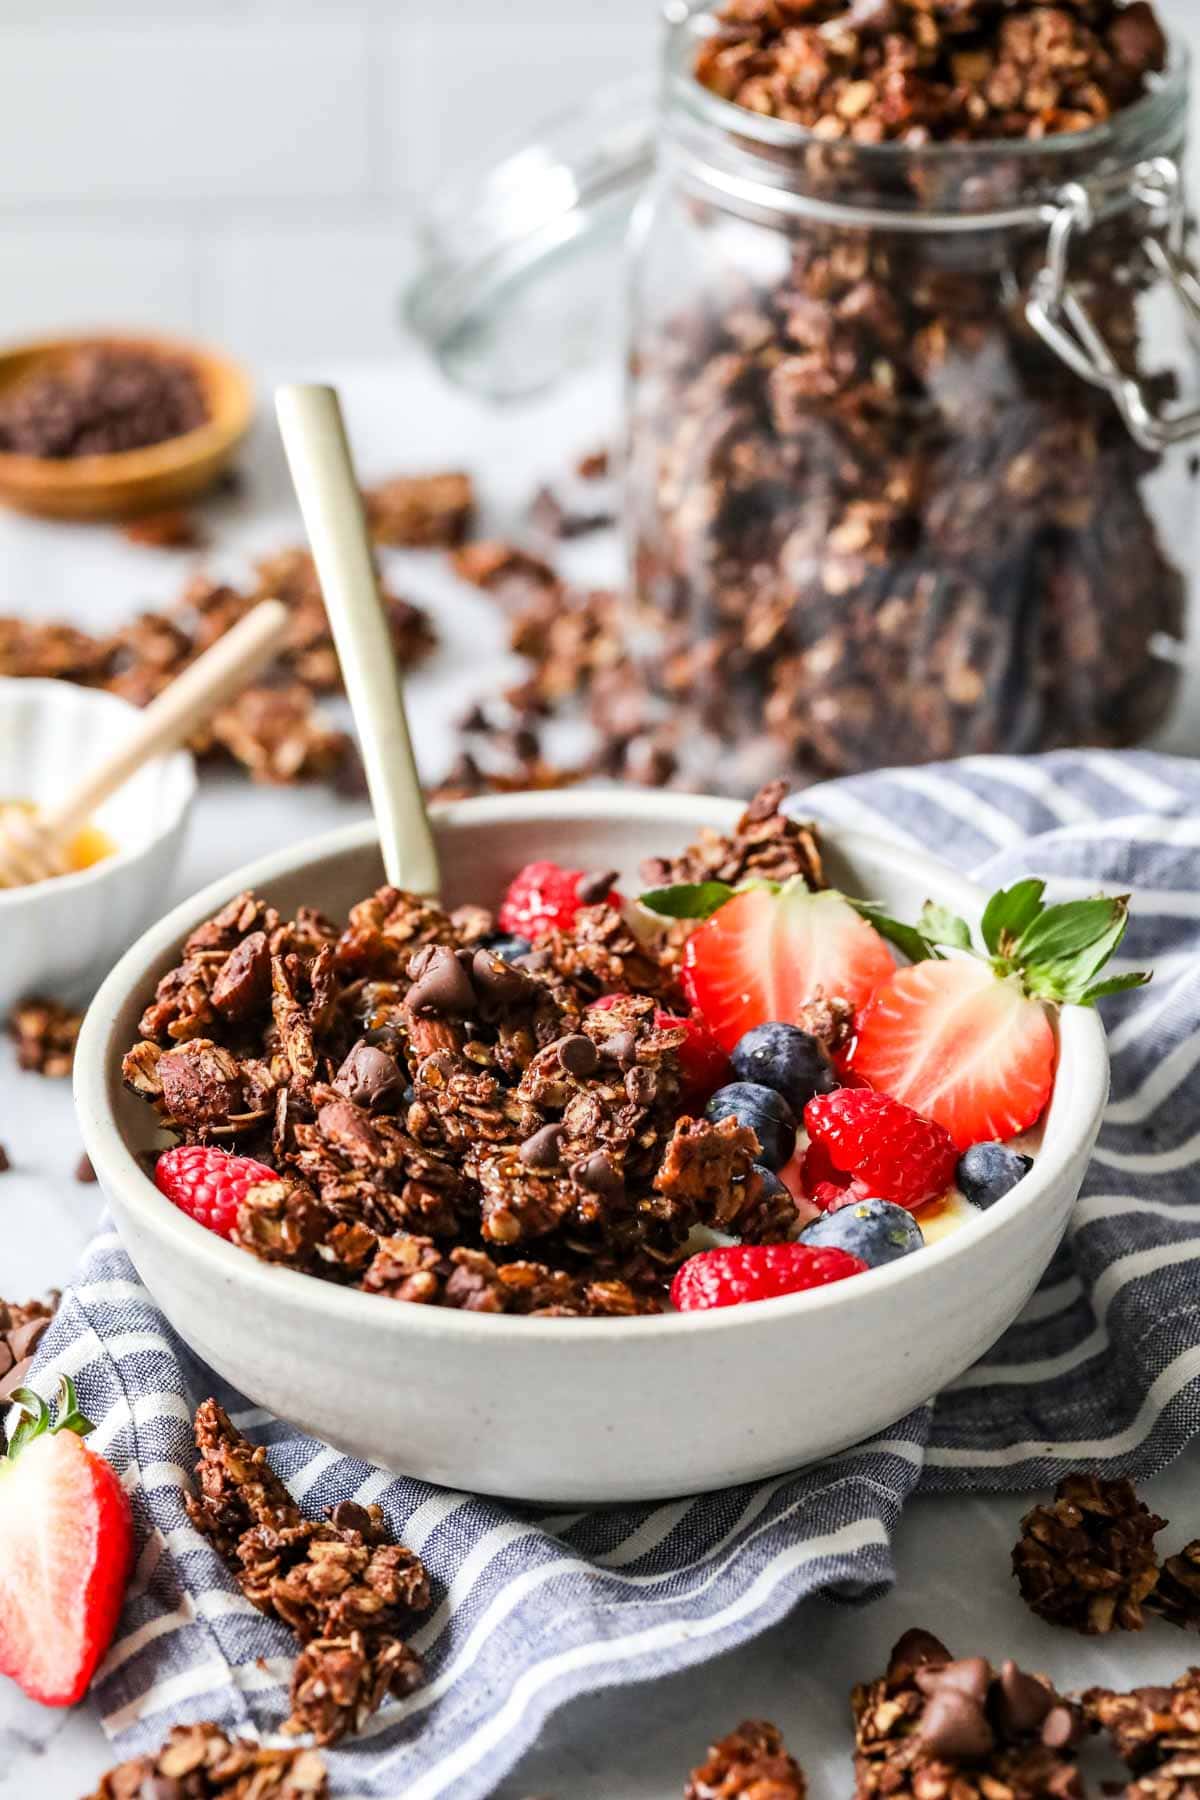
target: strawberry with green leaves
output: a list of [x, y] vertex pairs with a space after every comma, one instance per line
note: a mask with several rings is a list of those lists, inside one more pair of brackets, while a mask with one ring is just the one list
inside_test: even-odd
[[980, 922], [984, 951], [976, 951], [967, 923], [930, 902], [917, 925], [923, 953], [879, 988], [861, 1014], [851, 1067], [871, 1085], [945, 1127], [960, 1150], [980, 1142], [1011, 1138], [1037, 1123], [1053, 1087], [1056, 1046], [1048, 1008], [1068, 1004], [1091, 1006], [1101, 997], [1143, 985], [1150, 976], [1140, 973], [1103, 979], [1101, 972], [1122, 941], [1128, 922], [1128, 897], [1102, 897], [1046, 906], [1044, 881], [1029, 878], [993, 895]]
[[133, 1528], [129, 1501], [113, 1468], [82, 1441], [94, 1426], [79, 1410], [73, 1383], [64, 1375], [54, 1424], [44, 1401], [30, 1389], [19, 1388], [14, 1396], [23, 1416], [13, 1433], [8, 1455], [0, 1458], [0, 1673], [10, 1676], [30, 1697], [46, 1705], [71, 1705], [81, 1698], [113, 1637], [133, 1560]]

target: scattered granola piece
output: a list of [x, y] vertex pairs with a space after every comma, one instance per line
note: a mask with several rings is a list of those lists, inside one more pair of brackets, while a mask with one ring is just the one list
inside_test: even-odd
[[203, 531], [194, 515], [178, 508], [150, 513], [127, 521], [122, 527], [122, 535], [132, 543], [149, 548], [192, 549], [202, 547], [206, 540]]
[[11, 1167], [9, 1155], [5, 1146], [0, 1143], [0, 1173], [8, 1172]]
[[805, 1800], [807, 1789], [802, 1768], [786, 1750], [780, 1730], [765, 1720], [748, 1720], [709, 1748], [708, 1760], [690, 1773], [683, 1800]]
[[159, 1750], [121, 1763], [104, 1774], [89, 1800], [190, 1800], [306, 1800], [323, 1800], [328, 1790], [323, 1760], [313, 1748], [269, 1749], [244, 1738], [231, 1739], [218, 1724], [204, 1723], [173, 1726]]
[[370, 530], [377, 543], [393, 547], [454, 549], [464, 543], [474, 519], [476, 501], [471, 476], [461, 472], [416, 476], [395, 476], [366, 491], [364, 497]]
[[1096, 1687], [1082, 1695], [1082, 1710], [1090, 1726], [1106, 1734], [1115, 1752], [1137, 1778], [1124, 1792], [1129, 1800], [1193, 1800], [1200, 1763], [1200, 1670], [1191, 1668], [1169, 1687], [1145, 1686], [1124, 1694]]
[[17, 1005], [8, 1021], [9, 1034], [15, 1044], [18, 1064], [21, 1069], [52, 1078], [66, 1078], [72, 1071], [75, 1048], [83, 1020], [83, 1012], [66, 1006], [53, 999], [31, 997]]
[[[45, 1302], [32, 1300], [22, 1304], [0, 1300], [0, 1407], [7, 1405], [16, 1389], [25, 1385], [34, 1355], [58, 1308], [60, 1295], [54, 1291]], [[3, 1424], [0, 1419], [0, 1449], [4, 1441]]]
[[1166, 1524], [1139, 1499], [1130, 1480], [1106, 1480], [1098, 1476], [1070, 1475], [1059, 1484], [1052, 1505], [1034, 1507], [1021, 1522], [1021, 1536], [1013, 1552], [1013, 1569], [1025, 1601], [1041, 1617], [1087, 1634], [1102, 1634], [1114, 1630], [1141, 1630], [1145, 1623], [1143, 1604], [1157, 1585], [1160, 1573], [1153, 1538]]
[[696, 842], [677, 859], [652, 858], [642, 863], [641, 874], [648, 888], [718, 880], [734, 886], [752, 877], [781, 882], [799, 876], [814, 892], [826, 886], [815, 828], [779, 810], [791, 787], [787, 780], [777, 779], [764, 785], [750, 802], [729, 838], [705, 828]]
[[1184, 1629], [1194, 1631], [1200, 1630], [1200, 1540], [1192, 1540], [1179, 1553], [1165, 1559], [1160, 1571], [1158, 1583], [1146, 1602], [1147, 1610]]

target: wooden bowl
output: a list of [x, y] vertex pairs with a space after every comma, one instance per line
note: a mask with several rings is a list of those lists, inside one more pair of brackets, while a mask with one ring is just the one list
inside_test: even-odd
[[0, 394], [37, 369], [61, 364], [83, 348], [133, 349], [189, 363], [195, 370], [207, 399], [209, 418], [200, 428], [146, 447], [120, 452], [59, 459], [0, 453], [0, 503], [27, 513], [62, 519], [101, 520], [134, 517], [173, 507], [210, 487], [226, 469], [253, 421], [253, 390], [246, 372], [235, 362], [202, 347], [159, 336], [98, 333], [29, 343], [0, 352]]

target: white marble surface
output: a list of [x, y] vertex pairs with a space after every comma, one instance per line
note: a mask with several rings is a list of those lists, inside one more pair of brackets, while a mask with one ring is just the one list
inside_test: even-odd
[[[749, 1647], [691, 1673], [647, 1687], [598, 1693], [565, 1709], [499, 1793], [506, 1800], [672, 1800], [708, 1738], [755, 1714], [776, 1718], [809, 1771], [815, 1800], [833, 1800], [846, 1792], [846, 1696], [853, 1680], [879, 1667], [894, 1636], [917, 1621], [939, 1632], [961, 1653], [1013, 1654], [1068, 1684], [1166, 1680], [1187, 1661], [1187, 1644], [1165, 1628], [1113, 1645], [1072, 1638], [1038, 1624], [1019, 1603], [1008, 1574], [1008, 1552], [1022, 1504], [1013, 1496], [984, 1501], [922, 1500], [911, 1505], [896, 1542], [898, 1585], [891, 1597], [864, 1611], [814, 1602]], [[598, 377], [555, 403], [521, 414], [488, 415], [439, 389], [423, 371], [400, 360], [388, 366], [339, 371], [363, 475], [463, 462], [479, 473], [497, 527], [513, 515], [535, 477], [601, 438], [614, 401], [610, 385]], [[71, 1179], [79, 1148], [67, 1087], [16, 1072], [6, 1045], [0, 1052], [0, 1133], [14, 1166], [0, 1181], [0, 1294], [23, 1297], [67, 1280], [99, 1210], [98, 1192]], [[71, 615], [83, 623], [118, 620], [137, 604], [164, 601], [180, 588], [188, 558], [136, 549], [103, 529], [48, 527], [0, 516], [0, 611]], [[435, 557], [394, 555], [387, 564], [396, 587], [436, 606], [444, 645], [412, 688], [417, 740], [428, 772], [435, 774], [448, 753], [445, 725], [480, 673], [503, 653], [490, 605], [449, 581]], [[348, 803], [316, 790], [255, 790], [234, 776], [205, 780], [184, 865], [163, 905], [262, 850], [354, 816]], [[41, 1710], [0, 1680], [0, 1800], [77, 1800], [111, 1759], [97, 1720], [86, 1705], [66, 1714]], [[296, 524], [273, 434], [264, 427], [247, 462], [247, 494], [215, 516], [212, 565], [236, 575], [249, 553], [296, 541]], [[1174, 1523], [1175, 1542], [1200, 1532], [1195, 1488], [1200, 1459], [1194, 1451], [1152, 1486], [1151, 1499]], [[592, 544], [576, 550], [578, 575], [603, 578], [606, 549]]]

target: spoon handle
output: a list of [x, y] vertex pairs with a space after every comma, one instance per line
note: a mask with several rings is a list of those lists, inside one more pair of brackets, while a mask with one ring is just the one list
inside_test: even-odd
[[440, 887], [439, 865], [414, 758], [395, 653], [385, 619], [365, 516], [336, 390], [324, 385], [281, 386], [276, 393], [276, 409], [286, 454], [325, 599], [349, 700], [354, 714], [387, 878], [393, 885], [421, 895], [436, 896]]
[[90, 773], [59, 805], [44, 810], [39, 819], [41, 829], [57, 840], [69, 836], [144, 763], [183, 744], [230, 699], [240, 692], [278, 651], [285, 636], [291, 614], [282, 602], [272, 599], [261, 602], [181, 674], [143, 711], [131, 733], [121, 742], [116, 751]]

